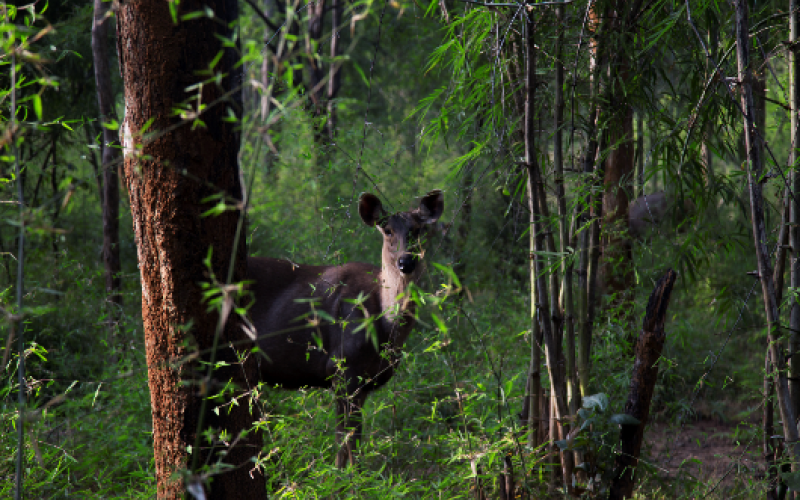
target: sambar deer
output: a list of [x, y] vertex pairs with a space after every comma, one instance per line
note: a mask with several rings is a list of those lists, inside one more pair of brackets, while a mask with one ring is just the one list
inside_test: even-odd
[[667, 223], [673, 228], [688, 229], [687, 219], [697, 213], [696, 205], [688, 198], [683, 199], [683, 204], [679, 203], [674, 195], [661, 191], [642, 196], [631, 202], [629, 208], [629, 232], [632, 237], [641, 239], [647, 236], [654, 230]]
[[381, 266], [352, 262], [337, 266], [297, 265], [286, 260], [252, 257], [248, 259], [249, 279], [255, 282], [252, 289], [255, 300], [250, 315], [258, 337], [258, 346], [268, 359], [261, 359], [261, 380], [293, 389], [304, 387], [335, 388], [337, 423], [336, 434], [339, 447], [336, 458], [337, 468], [355, 463], [354, 453], [362, 434], [361, 409], [369, 393], [387, 383], [392, 376], [403, 345], [411, 331], [414, 321], [414, 306], [406, 293], [410, 284], [420, 275], [425, 230], [439, 219], [444, 209], [443, 192], [435, 190], [423, 197], [417, 209], [388, 215], [377, 196], [366, 193], [359, 198], [359, 214], [366, 225], [377, 228], [383, 238]]

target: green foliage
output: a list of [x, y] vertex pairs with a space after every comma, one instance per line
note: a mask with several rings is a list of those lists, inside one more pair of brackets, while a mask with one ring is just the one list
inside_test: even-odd
[[[497, 497], [504, 457], [510, 456], [519, 487], [544, 496], [551, 471], [558, 469], [544, 447], [529, 448], [517, 413], [523, 404], [530, 349], [528, 214], [521, 157], [519, 92], [523, 87], [520, 11], [431, 2], [425, 11], [416, 3], [348, 4], [339, 38], [346, 50], [337, 61], [343, 68], [335, 141], [319, 141], [320, 119], [302, 82], [309, 46], [319, 63], [330, 63], [326, 43], [306, 38], [307, 10], [297, 10], [302, 29], [284, 35], [288, 60], [263, 86], [264, 39], [274, 45], [280, 39], [255, 16], [242, 17], [239, 36], [245, 84], [241, 163], [248, 191], [247, 251], [314, 265], [379, 260], [380, 238], [356, 216], [355, 202], [362, 191], [379, 193], [393, 211], [409, 208], [399, 205], [435, 187], [445, 189], [447, 209], [442, 230], [426, 244], [427, 274], [409, 296], [418, 303], [418, 322], [393, 381], [369, 398], [359, 467], [335, 470], [334, 401], [330, 391], [258, 388], [265, 442], [259, 461], [273, 496], [284, 498], [472, 497], [479, 481], [488, 497]], [[28, 498], [152, 498], [155, 492], [151, 421], [139, 300], [141, 295], [130, 215], [121, 216], [124, 301], [116, 334], [110, 334], [101, 258], [97, 114], [89, 32], [92, 6], [53, 2], [24, 9], [6, 6], [2, 12], [3, 52], [23, 46], [12, 83], [9, 58], [0, 58], [0, 101], [7, 103], [14, 88], [21, 131], [14, 134], [18, 154], [4, 141], [0, 162], [0, 305], [7, 314], [23, 313], [29, 406], [26, 410], [25, 487]], [[631, 348], [653, 283], [668, 266], [681, 274], [673, 296], [651, 416], [680, 425], [700, 417], [742, 421], [732, 440], [758, 443], [761, 431], [747, 424], [760, 409], [766, 336], [760, 296], [746, 272], [755, 268], [741, 166], [739, 107], [716, 78], [687, 21], [686, 2], [651, 3], [629, 48], [637, 64], [630, 82], [608, 82], [608, 91], [621, 85], [636, 113], [645, 116], [645, 192], [663, 189], [696, 203], [698, 213], [679, 231], [661, 228], [633, 246], [636, 276], [634, 307], [620, 312], [608, 296], [594, 327], [592, 392], [577, 415], [579, 432], [558, 445], [585, 454], [586, 486], [607, 482], [619, 426], [631, 422], [620, 414], [630, 384]], [[588, 138], [590, 111], [609, 96], [592, 93], [588, 44], [597, 40], [583, 24], [586, 2], [569, 4], [565, 24], [568, 110], [575, 112], [566, 125], [568, 212], [584, 212], [591, 185], [577, 167]], [[558, 27], [550, 10], [540, 9], [538, 17], [537, 157], [551, 186], [552, 46]], [[5, 349], [0, 388], [0, 477], [12, 478], [16, 450], [18, 354]], [[703, 494], [754, 493], [762, 484], [735, 485], [711, 492], [702, 478], [684, 475], [669, 485], [646, 454], [641, 494], [650, 498], [689, 498]], [[726, 76], [735, 74], [727, 6], [691, 2], [692, 16], [703, 34], [718, 29], [720, 40], [709, 49]], [[786, 29], [770, 21], [771, 3], [751, 13], [763, 44], [781, 84], [788, 79], [778, 47]], [[15, 200], [18, 183], [24, 184], [26, 237], [25, 307], [17, 312], [14, 302], [15, 242], [21, 223]], [[777, 81], [766, 105], [764, 129], [773, 152], [788, 151], [787, 115]], [[785, 164], [770, 157], [768, 226], [778, 227]], [[550, 274], [566, 259], [577, 264], [577, 252], [545, 252]], [[217, 194], [207, 217], [237, 208], [227, 195]], [[206, 287], [210, 307], [221, 307], [223, 296], [215, 281]], [[213, 395], [217, 412], [229, 409], [228, 386]], [[1, 110], [0, 140], [10, 137], [8, 105]], [[0, 481], [0, 498], [12, 496], [13, 480]], [[267, 115], [262, 117], [260, 98], [275, 97]], [[712, 151], [714, 170], [706, 168], [703, 147]], [[753, 480], [754, 470], [737, 475], [739, 483]], [[610, 117], [600, 118], [601, 132], [613, 126]], [[11, 334], [7, 318], [3, 322], [3, 345]], [[15, 153], [23, 163], [21, 176], [14, 172]], [[113, 80], [121, 110], [120, 80]], [[796, 300], [796, 291], [789, 291], [783, 304]], [[448, 21], [433, 17], [448, 8]], [[181, 13], [183, 20], [208, 13]]]

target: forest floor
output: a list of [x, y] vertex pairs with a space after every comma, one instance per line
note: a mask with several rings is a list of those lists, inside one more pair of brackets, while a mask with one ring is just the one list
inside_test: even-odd
[[661, 480], [668, 480], [689, 476], [706, 483], [711, 487], [718, 483], [728, 487], [737, 479], [751, 478], [763, 474], [762, 441], [757, 437], [760, 433], [754, 432], [756, 423], [746, 422], [721, 422], [717, 420], [702, 420], [679, 426], [658, 421], [646, 429], [643, 456], [652, 467], [651, 471]]

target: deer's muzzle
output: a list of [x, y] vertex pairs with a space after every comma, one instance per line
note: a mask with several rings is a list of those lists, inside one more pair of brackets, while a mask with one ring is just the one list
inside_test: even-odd
[[417, 259], [414, 255], [406, 253], [398, 259], [398, 267], [401, 272], [405, 274], [410, 274], [416, 269]]

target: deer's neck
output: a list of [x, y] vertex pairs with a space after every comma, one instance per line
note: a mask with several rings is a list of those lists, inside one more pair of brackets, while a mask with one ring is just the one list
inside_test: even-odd
[[385, 320], [390, 324], [392, 330], [401, 337], [393, 339], [401, 345], [411, 327], [411, 318], [413, 314], [413, 304], [406, 294], [409, 285], [413, 280], [413, 275], [405, 275], [395, 268], [383, 265], [380, 275], [380, 295], [381, 307]]

